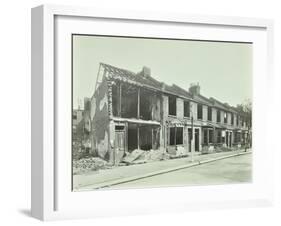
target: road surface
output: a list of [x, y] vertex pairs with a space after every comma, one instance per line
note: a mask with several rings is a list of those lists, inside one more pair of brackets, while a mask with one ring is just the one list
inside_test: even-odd
[[208, 185], [238, 183], [242, 183], [251, 182], [252, 178], [252, 154], [248, 154], [246, 155], [236, 156], [196, 166], [180, 170], [167, 173], [133, 181], [125, 183], [112, 186], [110, 188], [118, 189], [119, 188], [138, 188], [153, 187], [172, 186], [195, 185]]

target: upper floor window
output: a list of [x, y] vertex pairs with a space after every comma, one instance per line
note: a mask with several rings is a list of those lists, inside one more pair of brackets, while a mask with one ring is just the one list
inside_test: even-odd
[[169, 96], [169, 100], [168, 98], [169, 104], [169, 115], [177, 116], [176, 115], [177, 111], [176, 104], [176, 97], [174, 96]]
[[217, 110], [217, 122], [221, 122], [221, 114], [220, 110]]
[[236, 120], [236, 124], [238, 127], [239, 123], [239, 115], [237, 115]]
[[188, 101], [184, 101], [184, 117], [190, 117], [190, 102]]
[[208, 105], [208, 121], [212, 121], [212, 107], [209, 107]]
[[203, 111], [202, 113], [203, 109], [202, 104], [198, 104], [197, 107], [197, 119], [202, 119], [203, 113]]
[[235, 124], [234, 123], [234, 115], [235, 114], [231, 113], [231, 125]]
[[224, 123], [227, 123], [227, 113], [225, 111], [224, 116]]

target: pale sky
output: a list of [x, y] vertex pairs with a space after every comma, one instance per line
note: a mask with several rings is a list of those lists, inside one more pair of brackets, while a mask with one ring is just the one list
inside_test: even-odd
[[81, 106], [83, 109], [83, 101], [84, 97], [91, 97], [93, 94], [100, 61], [105, 63], [137, 73], [145, 66], [150, 67], [152, 77], [160, 81], [170, 85], [175, 84], [188, 90], [191, 83], [199, 83], [201, 88], [201, 94], [207, 97], [214, 97], [222, 102], [226, 102], [234, 106], [242, 103], [246, 99], [252, 99], [252, 45], [244, 43], [234, 43], [216, 42], [200, 41], [149, 39], [88, 36], [81, 36], [74, 35], [73, 40], [73, 104], [74, 108], [78, 108], [78, 100], [81, 99]]

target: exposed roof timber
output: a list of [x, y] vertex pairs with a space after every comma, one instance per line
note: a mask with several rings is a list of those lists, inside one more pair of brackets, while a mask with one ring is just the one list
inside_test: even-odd
[[228, 111], [241, 114], [241, 112], [234, 107], [221, 102], [216, 99], [212, 97], [208, 98], [200, 94], [198, 95], [192, 95], [191, 93], [177, 85], [173, 84], [172, 86], [168, 85], [163, 82], [160, 82], [153, 78], [154, 77], [148, 76], [144, 77], [139, 73], [135, 73], [128, 70], [119, 68], [105, 63], [99, 63], [108, 73], [103, 74], [109, 78], [114, 79], [138, 86], [166, 93], [166, 94], [173, 95], [186, 99], [195, 101], [196, 102]]

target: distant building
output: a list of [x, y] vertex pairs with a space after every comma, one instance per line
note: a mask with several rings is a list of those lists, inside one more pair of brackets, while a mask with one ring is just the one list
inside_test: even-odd
[[72, 134], [73, 138], [72, 140], [73, 142], [74, 154], [77, 154], [77, 152], [82, 152], [89, 153], [91, 148], [91, 143], [90, 138], [91, 128], [90, 107], [91, 101], [90, 103], [90, 98], [84, 98], [84, 109], [77, 109], [73, 110], [72, 119]]
[[245, 143], [246, 138], [250, 132], [247, 130], [245, 116], [234, 107], [232, 107], [213, 98], [208, 98], [201, 95], [199, 84], [192, 84], [188, 91], [176, 85], [170, 86], [158, 81], [152, 77], [150, 69], [145, 66], [140, 73], [135, 73], [106, 64], [101, 63], [95, 91], [91, 99], [87, 101], [88, 122], [90, 122], [89, 131], [91, 142], [91, 152], [111, 162], [116, 164], [121, 161], [125, 153], [138, 149], [146, 150], [159, 149], [171, 154], [188, 154], [192, 150], [199, 153], [204, 150], [213, 149], [219, 146], [230, 147], [239, 147]]

